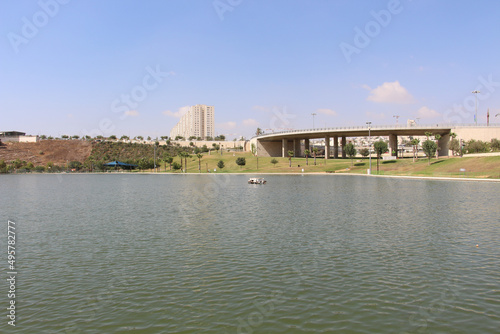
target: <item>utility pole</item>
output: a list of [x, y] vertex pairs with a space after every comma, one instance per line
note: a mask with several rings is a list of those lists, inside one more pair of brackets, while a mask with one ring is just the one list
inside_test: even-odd
[[372, 168], [371, 161], [371, 132], [370, 134], [371, 127], [371, 123], [373, 122], [366, 122], [367, 126], [368, 124], [369, 136], [369, 174], [371, 174], [371, 166]]
[[474, 94], [475, 94], [476, 98], [476, 107], [475, 120], [475, 124], [477, 127], [477, 94], [481, 92], [477, 90], [475, 90], [471, 92]]
[[313, 116], [313, 130], [315, 128], [314, 121], [314, 117], [318, 114], [315, 113], [310, 114]]

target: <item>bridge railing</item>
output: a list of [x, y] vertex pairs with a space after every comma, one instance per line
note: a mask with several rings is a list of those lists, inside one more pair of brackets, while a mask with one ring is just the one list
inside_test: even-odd
[[362, 126], [340, 127], [336, 127], [308, 129], [290, 130], [269, 133], [265, 133], [251, 138], [256, 138], [269, 135], [286, 134], [297, 133], [320, 132], [336, 131], [349, 130], [368, 130], [370, 127], [370, 130], [385, 129], [383, 130], [400, 129], [412, 129], [416, 130], [421, 129], [446, 129], [453, 128], [476, 127], [482, 127], [493, 126], [495, 127], [499, 125], [476, 124], [439, 124], [431, 125], [433, 124], [419, 125], [421, 124], [413, 125], [393, 125], [382, 125]]

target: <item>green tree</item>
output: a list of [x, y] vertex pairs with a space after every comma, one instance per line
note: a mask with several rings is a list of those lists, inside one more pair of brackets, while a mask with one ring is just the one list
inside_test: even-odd
[[13, 168], [17, 169], [21, 168], [24, 164], [20, 159], [15, 159], [17, 160], [12, 161], [12, 164]]
[[286, 153], [288, 153], [289, 161], [289, 167], [291, 167], [291, 160], [294, 155], [294, 152], [291, 150], [290, 150]]
[[109, 139], [113, 140], [117, 140], [117, 139], [116, 135], [112, 135], [108, 137], [110, 138]]
[[71, 169], [80, 170], [82, 166], [82, 163], [78, 161], [72, 161], [68, 163], [68, 168]]
[[217, 164], [217, 166], [219, 169], [223, 169], [225, 166], [224, 162], [223, 160], [219, 160]]
[[309, 149], [305, 149], [304, 152], [306, 159], [306, 165], [308, 165], [308, 159], [310, 154], [310, 150]]
[[278, 160], [274, 158], [270, 161], [274, 166], [275, 167], [278, 162]]
[[359, 151], [359, 152], [361, 156], [366, 158], [367, 157], [369, 156], [370, 152], [368, 148], [361, 148]]
[[197, 154], [196, 155], [199, 161], [199, 171], [201, 174], [201, 159], [203, 156], [203, 155], [199, 153]]
[[353, 143], [350, 142], [346, 145], [345, 150], [346, 154], [348, 155], [351, 160], [351, 166], [353, 166], [353, 159], [357, 152], [357, 151]]
[[243, 157], [238, 157], [236, 160], [236, 164], [240, 166], [240, 168], [245, 165], [246, 165], [246, 159]]
[[418, 146], [420, 142], [420, 140], [416, 138], [415, 138], [411, 140], [411, 143], [413, 151], [413, 162], [415, 162], [415, 160], [418, 160]]
[[314, 161], [314, 165], [316, 165], [316, 158], [318, 150], [318, 149], [317, 147], [313, 147], [312, 152], [313, 150]]
[[382, 140], [380, 140], [374, 143], [374, 150], [377, 155], [377, 173], [379, 170], [379, 161], [382, 154], [388, 151], [388, 146], [386, 142]]
[[182, 171], [184, 171], [183, 164], [183, 160], [186, 154], [185, 152], [181, 151], [180, 150], [177, 154], [180, 159], [181, 172]]
[[253, 142], [251, 145], [251, 151], [254, 156], [256, 155], [256, 146]]
[[422, 143], [422, 148], [424, 152], [427, 156], [428, 160], [428, 165], [430, 165], [430, 161], [432, 157], [433, 156], [434, 156], [437, 150], [437, 145], [435, 141], [433, 140], [428, 139]]
[[191, 156], [189, 153], [185, 152], [184, 157], [184, 172], [187, 172], [187, 159], [192, 157]]
[[491, 140], [490, 147], [492, 151], [499, 151], [500, 149], [500, 140], [499, 140], [495, 138], [494, 138], [492, 139]]
[[172, 168], [172, 165], [174, 158], [168, 155], [164, 157], [164, 161], [169, 164], [169, 169], [171, 172]]
[[438, 142], [441, 138], [441, 135], [440, 134], [436, 134], [435, 136], [434, 134], [435, 141], [436, 139], [437, 149], [435, 153], [436, 157], [436, 159], [439, 159], [438, 151], [440, 150], [438, 143]]
[[454, 156], [457, 155], [460, 150], [460, 143], [458, 139], [453, 138], [448, 144], [449, 149], [452, 151], [452, 155]]
[[174, 170], [178, 170], [182, 168], [182, 165], [177, 162], [173, 162], [173, 164], [171, 165]]

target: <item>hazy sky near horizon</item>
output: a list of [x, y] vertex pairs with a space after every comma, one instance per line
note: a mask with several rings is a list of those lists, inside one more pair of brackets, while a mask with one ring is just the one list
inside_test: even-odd
[[256, 128], [280, 130], [312, 128], [314, 122], [315, 127], [359, 126], [368, 121], [381, 125], [396, 123], [395, 115], [399, 116], [399, 124], [415, 118], [422, 124], [457, 123], [474, 123], [475, 97], [471, 92], [477, 90], [479, 122], [486, 123], [486, 110], [490, 107], [490, 123], [500, 121], [500, 79], [500, 1], [465, 1], [403, 0], [399, 1], [269, 0], [192, 0], [188, 1], [88, 0], [51, 0], [29, 1], [1, 0], [0, 5], [0, 91], [1, 107], [0, 130], [18, 130], [29, 134], [64, 135], [139, 135], [155, 137], [168, 134], [188, 105], [203, 104], [215, 106], [216, 134], [224, 134], [230, 139], [241, 136], [252, 137]]

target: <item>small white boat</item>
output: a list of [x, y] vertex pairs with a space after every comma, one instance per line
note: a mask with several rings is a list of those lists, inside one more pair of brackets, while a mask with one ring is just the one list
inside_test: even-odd
[[249, 184], [266, 184], [267, 181], [262, 178], [250, 178], [248, 181]]

